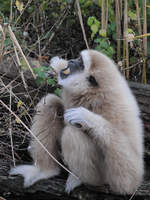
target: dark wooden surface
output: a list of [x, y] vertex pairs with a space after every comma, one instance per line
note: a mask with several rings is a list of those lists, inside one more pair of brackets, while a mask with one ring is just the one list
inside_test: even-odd
[[[9, 177], [8, 174], [8, 170], [9, 168], [8, 163], [1, 160], [0, 163], [1, 166], [4, 166], [4, 168], [0, 170], [0, 194], [7, 199], [11, 199], [20, 200], [24, 199], [49, 200], [54, 199], [52, 200], [60, 199], [69, 200], [67, 199], [78, 200], [129, 200], [131, 196], [131, 195], [122, 196], [120, 195], [114, 194], [110, 191], [108, 187], [103, 186], [98, 188], [89, 186], [83, 186], [83, 185], [75, 189], [70, 195], [66, 194], [64, 188], [65, 188], [66, 176], [62, 175], [58, 176], [54, 178], [40, 181], [34, 185], [28, 188], [23, 188], [23, 178], [18, 176], [19, 177]], [[150, 181], [148, 177], [146, 177], [145, 180], [141, 186], [137, 191], [135, 194], [133, 199], [140, 200], [146, 200], [150, 199]]]

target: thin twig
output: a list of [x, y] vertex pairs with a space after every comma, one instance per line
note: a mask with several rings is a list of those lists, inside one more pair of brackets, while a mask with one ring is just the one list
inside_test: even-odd
[[27, 4], [26, 5], [22, 11], [20, 15], [16, 20], [14, 25], [16, 25], [19, 20], [23, 14], [25, 10], [32, 1], [33, 0], [28, 0]]
[[72, 175], [77, 179], [79, 179], [78, 177], [63, 165], [50, 153], [40, 141], [33, 133], [25, 124], [11, 109], [1, 100], [0, 99], [0, 103], [14, 116], [24, 127], [33, 137], [41, 146], [50, 157], [60, 166], [65, 170]]
[[[68, 14], [68, 9], [66, 9], [62, 15], [61, 15], [59, 19], [51, 28], [48, 32], [49, 34], [51, 32], [54, 27], [56, 27], [56, 30], [58, 30], [66, 17]], [[55, 31], [53, 32], [52, 32], [51, 36], [50, 36], [48, 41], [44, 47], [42, 48], [41, 52], [45, 52], [44, 51], [52, 40], [55, 35]], [[44, 37], [39, 40], [41, 41], [45, 39], [46, 38]], [[38, 42], [38, 41], [33, 45], [35, 46]]]
[[138, 190], [139, 189], [135, 190], [135, 191], [132, 195], [129, 200], [132, 200]]

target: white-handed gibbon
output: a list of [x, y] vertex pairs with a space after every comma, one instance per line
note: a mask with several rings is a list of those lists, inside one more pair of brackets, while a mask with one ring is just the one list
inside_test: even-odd
[[[58, 159], [61, 156], [68, 167], [79, 179], [75, 178], [73, 175], [69, 174], [66, 184], [66, 190], [68, 193], [81, 184], [81, 183], [90, 184], [94, 186], [99, 186], [103, 184], [109, 184], [112, 191], [122, 194], [131, 194], [138, 188], [142, 181], [144, 172], [143, 159], [143, 127], [139, 116], [140, 112], [135, 99], [128, 86], [127, 83], [120, 73], [115, 64], [106, 56], [94, 50], [83, 50], [78, 59], [68, 61], [56, 58], [52, 59], [52, 66], [58, 74], [58, 83], [63, 87], [61, 99], [50, 93], [38, 103], [31, 130], [54, 157]], [[24, 177], [24, 185], [27, 187], [39, 180], [55, 176], [60, 173], [60, 167], [43, 149], [36, 140], [32, 139], [30, 146], [30, 152], [34, 161], [34, 165], [22, 165], [12, 169], [9, 173], [13, 175], [20, 174]], [[58, 143], [61, 147], [61, 155], [58, 150]]]

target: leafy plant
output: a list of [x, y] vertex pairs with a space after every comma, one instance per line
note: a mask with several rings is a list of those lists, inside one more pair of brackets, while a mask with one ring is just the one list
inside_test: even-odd
[[109, 40], [108, 38], [101, 38], [99, 37], [97, 38], [93, 41], [97, 44], [96, 49], [97, 50], [103, 53], [109, 57], [112, 58], [115, 53], [115, 52], [114, 48], [110, 45]]
[[50, 69], [50, 67], [40, 66], [42, 67], [34, 68], [33, 69], [33, 70], [36, 75], [36, 84], [39, 86], [44, 83], [47, 83], [49, 85], [54, 85], [55, 83], [54, 79], [52, 78], [48, 78], [47, 74]]
[[[113, 47], [113, 46], [110, 45], [110, 42], [108, 37], [107, 36], [106, 38], [107, 34], [105, 29], [100, 29], [100, 22], [95, 18], [97, 17], [91, 16], [93, 17], [89, 17], [87, 22], [92, 32], [91, 36], [92, 40], [94, 40], [95, 45], [96, 43], [96, 47], [95, 49], [105, 54], [111, 58], [112, 58], [115, 53], [115, 51]], [[113, 30], [115, 25], [113, 23], [112, 27], [109, 28], [109, 33], [111, 34]], [[93, 38], [96, 37], [95, 39]]]
[[50, 71], [51, 67], [50, 67], [40, 66], [42, 67], [33, 68], [33, 70], [36, 75], [36, 82], [37, 86], [39, 86], [43, 84], [46, 84], [51, 86], [55, 86], [57, 87], [54, 92], [57, 96], [60, 96], [61, 90], [57, 85], [57, 84], [54, 78], [48, 76], [48, 72]]
[[91, 37], [93, 40], [94, 37], [98, 32], [100, 26], [100, 22], [95, 18], [97, 17], [91, 16], [93, 17], [89, 17], [87, 22], [89, 27], [90, 27], [90, 28], [92, 32]]

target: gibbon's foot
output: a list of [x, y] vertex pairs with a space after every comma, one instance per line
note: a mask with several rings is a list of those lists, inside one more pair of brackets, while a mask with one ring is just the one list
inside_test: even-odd
[[75, 108], [67, 109], [65, 112], [64, 117], [65, 121], [70, 123], [72, 125], [82, 129], [85, 131], [91, 128], [92, 128], [92, 124], [90, 120], [88, 119], [92, 119], [92, 116], [90, 115], [94, 114], [90, 112], [90, 111], [83, 107], [77, 107], [79, 108]]
[[36, 182], [42, 179], [45, 179], [58, 175], [60, 170], [59, 169], [59, 168], [52, 169], [48, 170], [43, 170], [43, 171], [38, 168], [37, 166], [31, 165], [21, 165], [11, 169], [9, 173], [11, 175], [22, 175], [24, 178], [24, 187], [28, 187], [32, 185]]
[[72, 175], [69, 175], [69, 176], [66, 183], [65, 189], [66, 193], [70, 194], [71, 191], [77, 187], [81, 185], [81, 183], [80, 179], [77, 178]]

